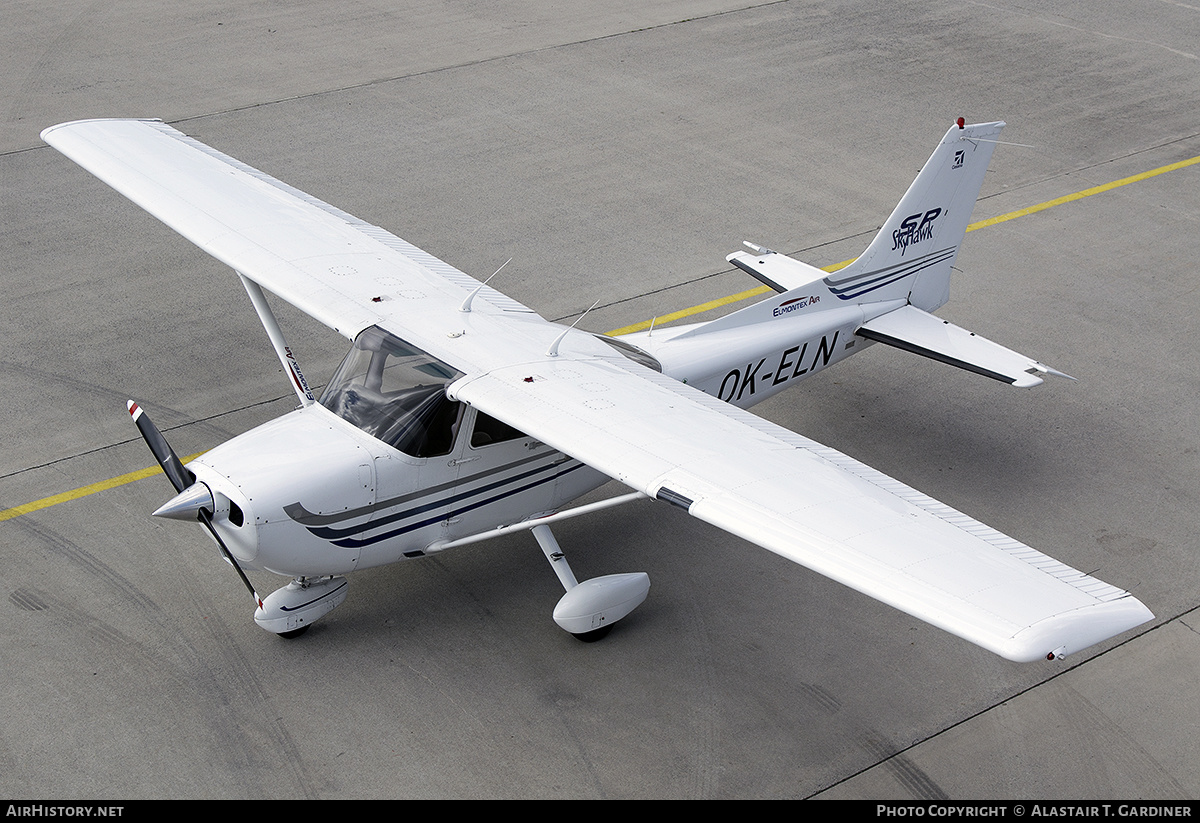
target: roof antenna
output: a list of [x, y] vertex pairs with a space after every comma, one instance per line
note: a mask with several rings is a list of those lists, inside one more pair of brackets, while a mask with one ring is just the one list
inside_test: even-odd
[[487, 283], [499, 273], [513, 258], [511, 257], [490, 276], [470, 293], [464, 301], [459, 310], [460, 312], [465, 313], [471, 312], [471, 305], [474, 298], [484, 287]]
[[547, 357], [557, 357], [559, 345], [568, 333], [593, 309], [599, 304], [600, 300], [598, 298], [589, 309], [582, 313], [573, 324], [562, 332], [554, 341], [546, 353]]

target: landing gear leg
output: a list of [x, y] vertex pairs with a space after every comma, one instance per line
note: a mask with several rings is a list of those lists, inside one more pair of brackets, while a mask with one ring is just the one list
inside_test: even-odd
[[645, 600], [649, 590], [649, 578], [645, 573], [620, 574], [600, 577], [578, 583], [557, 541], [547, 525], [539, 525], [532, 528], [532, 532], [566, 591], [554, 610], [554, 620], [563, 629], [584, 642], [594, 642], [607, 634], [613, 623], [627, 615]]
[[539, 525], [531, 530], [543, 552], [564, 587], [568, 592], [579, 584], [567, 560], [549, 526]]

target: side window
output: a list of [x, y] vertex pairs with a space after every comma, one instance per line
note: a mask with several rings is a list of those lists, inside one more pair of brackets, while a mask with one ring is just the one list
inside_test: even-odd
[[524, 437], [524, 433], [482, 412], [477, 412], [476, 418], [470, 441], [471, 447], [478, 448], [497, 443], [504, 442]]

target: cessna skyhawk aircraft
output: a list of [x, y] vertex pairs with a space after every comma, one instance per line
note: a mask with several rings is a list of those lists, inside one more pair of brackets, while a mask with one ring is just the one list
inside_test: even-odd
[[[650, 581], [643, 573], [610, 575], [578, 583], [549, 529], [554, 522], [635, 498], [656, 499], [1015, 661], [1062, 657], [1153, 619], [1149, 610], [1131, 594], [1063, 564], [848, 457], [749, 413], [744, 409], [879, 341], [1019, 386], [1035, 386], [1055, 370], [931, 315], [947, 301], [951, 270], [1003, 122], [952, 126], [861, 258], [833, 275], [751, 243], [727, 259], [778, 293], [720, 319], [610, 338], [550, 323], [529, 308], [385, 231], [340, 211], [155, 120], [81, 120], [48, 128], [42, 139], [234, 270], [240, 278], [299, 397], [299, 409], [230, 440], [184, 466], [136, 403], [128, 408], [179, 494], [154, 514], [202, 522], [255, 598], [257, 624], [284, 637], [296, 635], [345, 600], [348, 572], [421, 556], [518, 530], [531, 530], [567, 591], [553, 612], [558, 626], [587, 640], [600, 634], [646, 599]], [[266, 289], [352, 340], [352, 348], [318, 401], [308, 387], [263, 294]], [[262, 601], [244, 571], [265, 570], [294, 579]], [[605, 501], [565, 509], [572, 500], [614, 479], [633, 490]]]

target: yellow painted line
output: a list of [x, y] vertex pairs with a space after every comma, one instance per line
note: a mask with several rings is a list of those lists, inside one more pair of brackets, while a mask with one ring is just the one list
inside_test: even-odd
[[[0, 511], [0, 522], [28, 513], [131, 483], [162, 472], [161, 467], [155, 466], [122, 475], [9, 509]], [[185, 464], [205, 453], [201, 452], [184, 458], [181, 462]]]
[[[970, 224], [966, 230], [968, 232], [1046, 210], [1053, 207], [1079, 200], [1172, 171], [1200, 163], [1200, 156], [1181, 161], [1087, 189], [1036, 205]], [[765, 285], [668, 314], [607, 332], [608, 336], [618, 336], [648, 329], [652, 326], [685, 318], [774, 291]], [[854, 259], [850, 259], [821, 269], [830, 273], [849, 265]]]
[[1040, 204], [974, 223], [969, 226], [967, 231], [993, 225], [1024, 216], [1036, 213], [1063, 204], [1079, 200], [1133, 183], [1152, 178], [1159, 175], [1200, 163], [1200, 156], [1181, 161], [1094, 187]]
[[748, 299], [773, 291], [768, 286], [761, 286], [704, 303], [688, 308], [607, 332], [607, 336], [617, 336], [647, 329], [654, 325], [670, 322]]
[[[1053, 207], [1085, 198], [1200, 163], [1200, 156], [1177, 162], [1029, 207], [970, 224], [967, 228], [968, 232], [1046, 210]], [[123, 475], [16, 507], [0, 511], [0, 521], [8, 520], [21, 515], [130, 483], [161, 472], [161, 468], [156, 466]], [[761, 286], [607, 332], [612, 337], [644, 330], [660, 323], [668, 323], [765, 294], [772, 291], [769, 287]], [[824, 271], [831, 273], [851, 264], [853, 259], [825, 267]], [[187, 463], [204, 453], [200, 452], [181, 461]]]
[[[681, 319], [727, 305], [769, 293], [774, 291], [769, 287], [764, 285], [678, 311], [607, 332], [606, 336], [617, 336], [647, 329], [659, 324]], [[853, 259], [821, 268], [830, 274], [852, 263]]]

